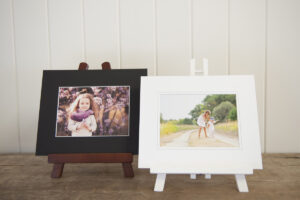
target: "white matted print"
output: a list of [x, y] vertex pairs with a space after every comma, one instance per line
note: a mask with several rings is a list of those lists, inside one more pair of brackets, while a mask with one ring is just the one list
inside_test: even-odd
[[228, 148], [240, 147], [238, 117], [237, 98], [235, 93], [223, 94], [200, 93], [194, 92], [196, 93], [181, 93], [171, 94], [165, 93], [159, 95], [160, 122], [160, 128], [159, 147], [174, 147], [178, 148], [183, 147], [199, 148], [204, 147], [219, 147]]
[[[243, 172], [243, 170], [249, 172], [254, 169], [261, 169], [262, 166], [258, 120], [254, 76], [241, 76], [172, 76], [142, 77], [141, 82], [140, 122], [139, 143], [139, 168], [150, 168], [151, 171], [158, 171], [167, 173], [171, 172], [178, 173], [197, 173], [204, 172], [222, 173]], [[193, 141], [189, 141], [189, 144], [172, 144], [168, 146], [168, 141], [161, 141], [161, 128], [169, 122], [177, 125], [184, 121], [187, 124], [192, 116], [188, 114], [199, 104], [204, 109], [195, 115], [191, 125], [194, 132], [188, 137], [196, 137], [195, 143], [196, 147], [192, 147]], [[217, 119], [216, 107], [211, 110], [209, 105], [204, 99], [209, 96], [213, 96], [213, 98], [233, 98], [229, 110], [221, 117]], [[215, 139], [212, 139], [208, 133], [206, 139], [203, 127], [199, 137], [198, 136], [200, 127], [197, 123], [199, 116], [206, 110], [210, 110], [210, 118], [213, 116], [215, 133]], [[176, 113], [172, 115], [182, 104], [184, 108], [188, 108], [183, 115]], [[237, 118], [230, 119], [229, 112], [236, 112], [231, 110], [236, 106]], [[207, 129], [209, 129], [207, 121], [201, 124]], [[233, 128], [232, 132], [220, 132], [228, 129], [226, 128]], [[228, 104], [227, 101], [219, 101], [218, 106], [223, 103]], [[175, 132], [178, 132], [182, 127], [175, 127]], [[226, 126], [217, 129], [217, 124]], [[175, 98], [179, 100], [176, 104]], [[236, 127], [230, 123], [236, 124]]]
[[129, 136], [129, 122], [130, 90], [130, 86], [79, 86], [74, 87], [59, 87], [57, 112], [56, 129], [55, 137], [66, 137], [70, 136], [75, 137], [85, 137], [96, 136], [100, 137], [119, 136]]

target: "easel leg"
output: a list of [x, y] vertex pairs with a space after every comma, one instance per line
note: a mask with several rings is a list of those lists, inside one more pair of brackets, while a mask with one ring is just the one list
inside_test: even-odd
[[166, 177], [166, 174], [164, 173], [161, 173], [157, 174], [156, 182], [155, 184], [154, 191], [157, 192], [162, 192], [164, 190], [164, 186]]
[[190, 179], [196, 179], [196, 174], [190, 174]]
[[53, 165], [53, 169], [51, 174], [51, 178], [60, 178], [62, 176], [64, 165], [64, 163], [54, 163]]
[[126, 177], [134, 177], [133, 169], [131, 163], [122, 163], [124, 175]]
[[239, 192], [247, 192], [249, 191], [248, 188], [245, 175], [243, 174], [236, 174], [235, 177], [237, 185]]
[[211, 179], [211, 174], [205, 174], [205, 179]]

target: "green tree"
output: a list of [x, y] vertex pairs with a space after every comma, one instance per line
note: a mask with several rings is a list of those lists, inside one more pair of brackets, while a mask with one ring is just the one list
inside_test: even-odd
[[231, 102], [227, 101], [223, 102], [214, 108], [212, 114], [216, 119], [222, 121], [226, 119], [227, 119], [227, 117], [229, 113], [229, 111], [235, 107]]
[[189, 118], [186, 118], [178, 120], [178, 124], [193, 124], [193, 120]]
[[237, 110], [235, 106], [234, 108], [233, 108], [230, 110], [227, 118], [233, 121], [236, 120], [237, 120]]
[[163, 117], [161, 112], [160, 114], [160, 123], [163, 123], [164, 122]]
[[235, 107], [236, 105], [236, 95], [234, 94], [227, 94], [221, 95], [223, 94], [219, 94], [215, 95], [207, 95], [203, 101], [205, 108], [212, 111], [214, 108], [223, 102], [228, 101], [234, 105]]
[[201, 107], [204, 105], [199, 104], [195, 106], [193, 110], [191, 110], [189, 114], [191, 116], [192, 122], [193, 120], [197, 121], [198, 118], [201, 113], [202, 109]]

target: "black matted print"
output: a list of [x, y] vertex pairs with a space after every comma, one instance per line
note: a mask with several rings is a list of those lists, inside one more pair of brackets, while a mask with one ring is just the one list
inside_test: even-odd
[[107, 136], [129, 136], [129, 121], [130, 99], [130, 86], [84, 86], [80, 87], [76, 86], [76, 87], [59, 87], [56, 129], [56, 137], [66, 137], [70, 136], [74, 137]]
[[43, 75], [38, 130], [36, 151], [36, 155], [45, 155], [63, 153], [130, 153], [137, 154], [138, 150], [139, 117], [140, 97], [140, 82], [141, 76], [147, 76], [147, 69], [113, 69], [111, 70], [44, 70]]

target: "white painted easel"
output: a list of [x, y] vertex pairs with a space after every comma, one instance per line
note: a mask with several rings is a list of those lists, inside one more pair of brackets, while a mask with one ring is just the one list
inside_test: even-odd
[[[251, 174], [251, 172], [245, 171], [238, 174], [235, 174], [235, 178], [239, 192], [249, 192], [246, 179], [245, 174]], [[162, 192], [164, 189], [165, 182], [167, 173], [166, 173], [163, 171], [157, 171], [153, 172], [155, 173], [158, 175], [157, 176], [154, 189], [155, 192]], [[208, 75], [208, 59], [204, 58], [203, 59], [203, 71], [199, 70], [196, 70], [195, 61], [195, 59], [191, 59], [190, 64], [190, 75], [195, 77], [196, 73], [203, 73], [204, 77]], [[211, 174], [207, 173], [204, 173], [205, 180], [206, 179], [211, 179]], [[191, 173], [190, 176], [191, 179], [196, 179], [197, 174], [195, 173]], [[218, 174], [233, 174], [219, 171], [215, 173]]]

